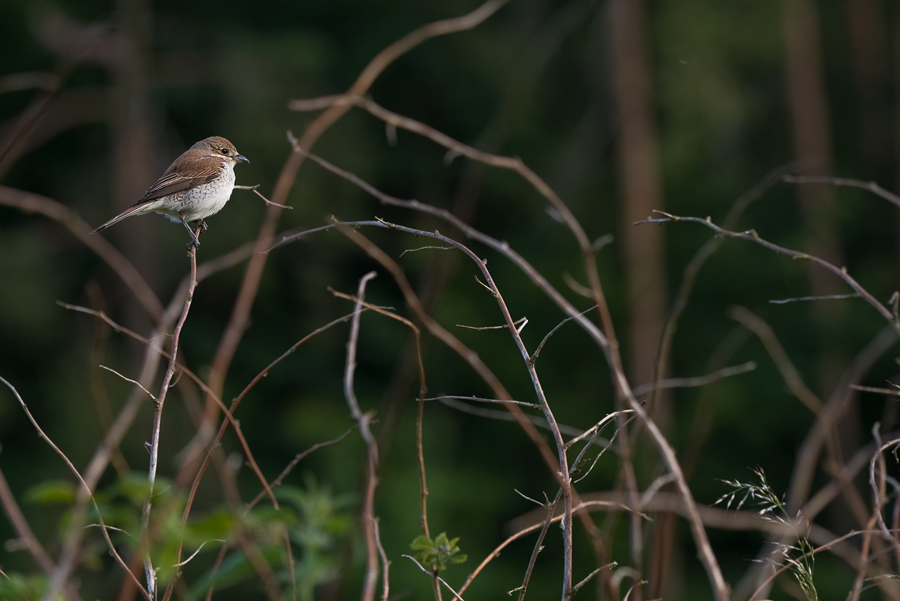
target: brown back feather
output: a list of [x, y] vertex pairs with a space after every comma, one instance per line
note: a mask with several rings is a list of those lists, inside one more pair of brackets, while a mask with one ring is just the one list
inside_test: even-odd
[[[214, 157], [192, 157], [191, 154], [204, 154], [191, 149], [179, 157], [169, 168], [160, 179], [155, 182], [145, 194], [135, 205], [139, 205], [148, 201], [154, 200], [177, 192], [194, 188], [217, 179], [221, 172], [221, 161]], [[199, 169], [197, 168], [198, 162], [203, 166]]]

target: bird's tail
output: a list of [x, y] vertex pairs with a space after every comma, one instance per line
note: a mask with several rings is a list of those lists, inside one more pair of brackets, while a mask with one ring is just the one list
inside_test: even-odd
[[132, 206], [127, 209], [126, 210], [90, 232], [92, 234], [102, 231], [127, 218], [135, 215], [144, 214], [146, 211], [146, 203], [140, 203]]

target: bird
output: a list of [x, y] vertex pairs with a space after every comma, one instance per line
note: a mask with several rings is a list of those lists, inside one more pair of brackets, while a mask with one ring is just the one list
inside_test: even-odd
[[238, 152], [232, 143], [220, 136], [212, 136], [197, 142], [175, 160], [164, 173], [135, 204], [89, 233], [95, 234], [129, 217], [151, 213], [161, 214], [174, 222], [183, 224], [191, 236], [191, 242], [186, 245], [189, 249], [193, 244], [199, 247], [199, 239], [188, 222], [197, 221], [202, 231], [207, 229], [204, 219], [220, 211], [230, 199], [235, 183], [234, 165], [241, 162], [249, 163], [248, 159]]

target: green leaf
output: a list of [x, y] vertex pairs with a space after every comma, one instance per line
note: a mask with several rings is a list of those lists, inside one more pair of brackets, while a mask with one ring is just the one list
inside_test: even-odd
[[409, 546], [416, 552], [415, 558], [423, 565], [429, 568], [436, 574], [446, 569], [449, 564], [456, 564], [463, 563], [467, 558], [466, 554], [461, 554], [457, 543], [460, 538], [448, 539], [447, 534], [443, 532], [438, 535], [433, 540], [423, 535], [417, 536]]
[[76, 493], [74, 485], [68, 481], [60, 480], [48, 480], [31, 487], [25, 494], [25, 500], [30, 503], [43, 504], [51, 504], [55, 503], [66, 504], [74, 503], [76, 497]]

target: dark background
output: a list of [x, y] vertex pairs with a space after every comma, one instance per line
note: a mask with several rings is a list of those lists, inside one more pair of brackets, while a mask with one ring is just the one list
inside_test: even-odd
[[[473, 11], [476, 2], [90, 1], [3, 0], [0, 14], [0, 185], [52, 197], [95, 227], [136, 201], [177, 155], [210, 134], [227, 137], [252, 163], [236, 167], [237, 182], [270, 195], [290, 150], [285, 131], [300, 135], [317, 114], [288, 111], [289, 100], [342, 93], [378, 51], [423, 24]], [[652, 207], [722, 221], [734, 201], [776, 168], [869, 180], [896, 190], [900, 149], [900, 14], [893, 3], [870, 0], [802, 2], [817, 18], [791, 13], [791, 0], [743, 2], [647, 1], [642, 17], [650, 128], [659, 192]], [[427, 41], [389, 66], [368, 92], [376, 102], [478, 148], [520, 158], [555, 189], [593, 239], [612, 233], [615, 241], [598, 252], [600, 272], [633, 386], [646, 382], [648, 359], [628, 332], [644, 318], [657, 332], [692, 256], [713, 234], [699, 224], [642, 225], [661, 236], [660, 250], [647, 260], [629, 251], [621, 94], [616, 88], [612, 2], [517, 0], [473, 30]], [[146, 336], [152, 322], [108, 266], [58, 223], [0, 205], [0, 374], [15, 385], [44, 429], [78, 467], [86, 465], [101, 435], [91, 380], [101, 381], [114, 415], [131, 386], [97, 367], [99, 362], [135, 378], [143, 348], [126, 336], [111, 334], [98, 361], [94, 318], [62, 309], [55, 301], [103, 308], [115, 320]], [[835, 276], [811, 277], [814, 266], [732, 239], [704, 265], [674, 340], [669, 376], [702, 376], [736, 325], [727, 308], [741, 304], [768, 321], [808, 386], [825, 399], [845, 366], [887, 323], [860, 299], [774, 305], [769, 300], [848, 291]], [[592, 304], [568, 288], [566, 277], [585, 282], [576, 242], [533, 188], [512, 173], [480, 167], [404, 130], [392, 146], [381, 121], [355, 108], [321, 137], [313, 151], [387, 193], [464, 213], [473, 226], [509, 243], [582, 309]], [[553, 479], [518, 425], [460, 413], [435, 402], [426, 406], [424, 430], [431, 530], [457, 536], [469, 560], [445, 574], [455, 586], [509, 533], [507, 522], [534, 508], [513, 489], [535, 498], [556, 494]], [[368, 299], [410, 315], [391, 277], [339, 233], [329, 231], [272, 252], [223, 393], [226, 404], [267, 364], [305, 334], [353, 309], [327, 288], [353, 293], [360, 276], [376, 268]], [[762, 467], [779, 494], [789, 487], [796, 452], [816, 418], [793, 397], [759, 340], [749, 335], [726, 364], [757, 361], [758, 369], [717, 385], [709, 434], [690, 483], [699, 504], [710, 504], [730, 490], [719, 479], [752, 480], [749, 468]], [[406, 327], [369, 313], [362, 318], [356, 391], [364, 410], [376, 410], [383, 465], [376, 506], [391, 567], [392, 594], [430, 595], [429, 579], [401, 556], [419, 531], [414, 418], [418, 382], [401, 374], [409, 352]], [[802, 201], [794, 184], [776, 183], [743, 214], [735, 229], [754, 228], [769, 241], [833, 258], [884, 304], [898, 286], [897, 206], [858, 189], [817, 187]], [[315, 337], [255, 387], [237, 414], [262, 471], [271, 480], [300, 450], [343, 433], [352, 424], [342, 390], [347, 325]], [[508, 332], [457, 329], [503, 323], [495, 302], [474, 279], [475, 267], [457, 256], [428, 310], [494, 369], [515, 398], [533, 403], [534, 391]], [[616, 407], [603, 353], [571, 323], [549, 339], [537, 366], [558, 421], [584, 430]], [[0, 391], [0, 465], [39, 539], [57, 556], [68, 506], [28, 502], [28, 491], [43, 481], [73, 480], [66, 467], [36, 435], [12, 395]], [[441, 221], [383, 206], [356, 187], [307, 160], [299, 171], [277, 231], [378, 217], [420, 229], [455, 233]], [[165, 304], [187, 271], [184, 229], [154, 215], [128, 220], [102, 233], [135, 265]], [[182, 339], [185, 361], [204, 376], [228, 321], [247, 263], [243, 262], [200, 283]], [[364, 446], [356, 435], [301, 462], [287, 483], [331, 489], [352, 523], [364, 465]], [[514, 265], [478, 244], [515, 318], [529, 318], [522, 337], [531, 350], [565, 317]], [[238, 190], [202, 237], [201, 263], [254, 240], [267, 210], [251, 192]], [[435, 340], [425, 340], [428, 394], [493, 395], [461, 358]], [[712, 598], [685, 524], [679, 522], [664, 599]], [[868, 443], [876, 420], [885, 433], [895, 428], [893, 400], [861, 393], [841, 423], [845, 455]], [[519, 585], [535, 539], [530, 536], [508, 548], [476, 581], [466, 598], [496, 598]], [[161, 476], [172, 478], [195, 427], [180, 391], [174, 390], [163, 417]], [[334, 565], [343, 566], [339, 583], [318, 588], [321, 598], [357, 598], [365, 561], [360, 536], [335, 541]], [[694, 437], [699, 388], [671, 392], [662, 424], [675, 449], [684, 450]], [[762, 536], [709, 530], [728, 582], [735, 584], [757, 553]], [[561, 569], [559, 531], [552, 527], [529, 590], [535, 598], [558, 595]], [[78, 570], [83, 598], [114, 598], [121, 584], [121, 570], [106, 562]], [[816, 574], [821, 599], [845, 599], [856, 571], [823, 554]], [[148, 402], [121, 447], [131, 469], [143, 474], [153, 408]], [[788, 83], [799, 74], [821, 84], [805, 90], [827, 111], [805, 131]], [[398, 258], [416, 288], [424, 289], [444, 251], [421, 251]], [[606, 492], [619, 486], [619, 461], [610, 453], [577, 489]], [[393, 256], [431, 241], [372, 229], [363, 231]], [[610, 560], [628, 565], [627, 519], [595, 522], [610, 529]], [[644, 436], [635, 462], [641, 489], [661, 473], [657, 453]], [[29, 556], [8, 543], [0, 552], [0, 568], [8, 573], [38, 573]], [[838, 535], [860, 527], [837, 502], [816, 520]], [[877, 361], [862, 383], [880, 387], [897, 373], [894, 348]], [[212, 473], [193, 510], [198, 519], [223, 503]], [[586, 536], [576, 532], [576, 582], [596, 566]], [[635, 297], [629, 279], [650, 262], [664, 277]], [[821, 57], [789, 72], [790, 40], [817, 49]], [[6, 76], [35, 72], [56, 88], [15, 87]], [[215, 596], [235, 599], [262, 594], [252, 578]], [[245, 501], [258, 493], [258, 483], [246, 467], [238, 476]], [[15, 126], [43, 97], [40, 120], [26, 133]], [[193, 586], [214, 559], [212, 548], [184, 578]], [[661, 299], [662, 313], [644, 316], [638, 298]], [[9, 523], [0, 519], [0, 541], [15, 538]], [[866, 504], [871, 499], [864, 476], [858, 483]], [[112, 486], [117, 476], [111, 469], [99, 487]], [[241, 451], [229, 434], [225, 452]], [[777, 586], [771, 598], [792, 598]]]

